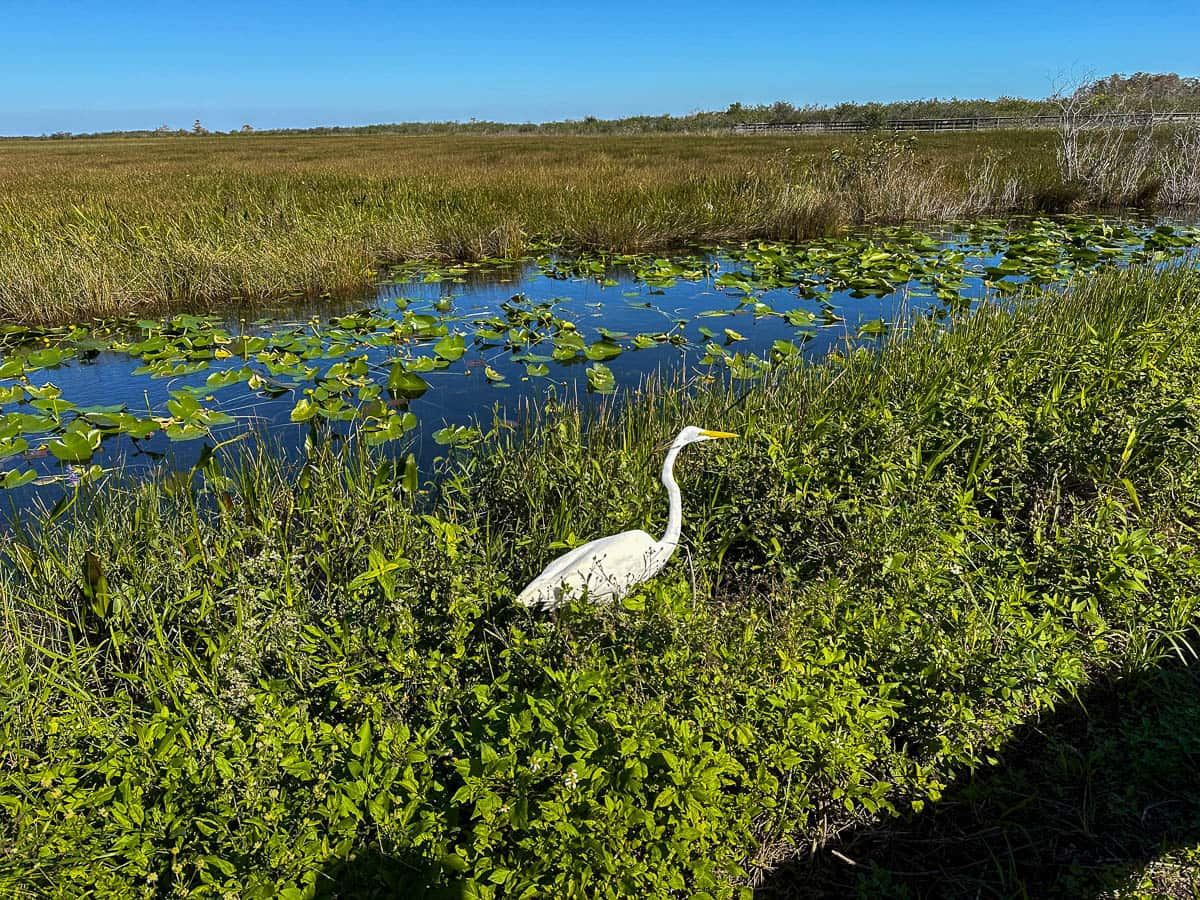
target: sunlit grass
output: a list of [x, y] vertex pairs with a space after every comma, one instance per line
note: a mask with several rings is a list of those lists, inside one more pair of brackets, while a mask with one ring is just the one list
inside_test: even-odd
[[[1195, 385], [1200, 377], [1200, 285], [1195, 272], [1108, 272], [1012, 306], [985, 306], [947, 326], [921, 318], [879, 350], [850, 348], [817, 364], [787, 367], [754, 388], [650, 383], [597, 409], [550, 403], [414, 486], [390, 464], [320, 448], [298, 469], [268, 456], [83, 497], [60, 522], [13, 533], [0, 547], [0, 716], [1, 888], [38, 894], [129, 893], [151, 884], [161, 894], [408, 896], [435, 889], [555, 896], [731, 896], [775, 863], [854, 826], [931, 808], [954, 776], [983, 765], [1022, 723], [1083, 693], [1101, 676], [1152, 671], [1165, 657], [1191, 658], [1199, 609]], [[661, 576], [616, 609], [574, 605], [553, 622], [513, 607], [514, 592], [564, 547], [629, 527], [660, 530], [666, 507], [656, 478], [663, 445], [684, 423], [738, 431], [744, 438], [698, 449], [680, 463], [686, 545]]]
[[869, 147], [837, 136], [743, 138], [726, 136], [564, 137], [229, 136], [225, 137], [0, 142], [0, 320], [42, 323], [169, 307], [193, 309], [229, 300], [363, 292], [382, 263], [417, 258], [473, 259], [521, 255], [538, 236], [580, 247], [631, 251], [762, 237], [804, 239], [859, 221], [931, 220], [1061, 205], [1050, 134], [1041, 131], [927, 136], [878, 178], [832, 165], [832, 149], [848, 150], [852, 159], [869, 156]]

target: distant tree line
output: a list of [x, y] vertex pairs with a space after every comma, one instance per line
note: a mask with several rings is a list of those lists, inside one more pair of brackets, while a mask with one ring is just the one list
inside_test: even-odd
[[[935, 98], [884, 103], [841, 103], [831, 106], [812, 104], [798, 106], [783, 99], [770, 104], [731, 103], [724, 111], [699, 111], [686, 115], [633, 116], [616, 119], [585, 118], [543, 123], [509, 123], [483, 120], [397, 123], [356, 126], [324, 126], [309, 128], [256, 129], [248, 123], [230, 132], [209, 131], [198, 118], [190, 129], [174, 129], [164, 124], [153, 130], [95, 132], [84, 134], [58, 132], [42, 138], [188, 136], [227, 134], [359, 134], [443, 135], [448, 134], [619, 134], [720, 132], [742, 123], [815, 123], [850, 122], [881, 127], [893, 119], [936, 119], [991, 116], [1016, 117], [1060, 114], [1062, 96], [1034, 99], [1003, 96], [996, 99]], [[1089, 81], [1073, 92], [1098, 112], [1115, 105], [1126, 111], [1200, 111], [1200, 78], [1138, 72], [1128, 76], [1117, 74]]]
[[1200, 109], [1200, 77], [1182, 77], [1174, 73], [1154, 74], [1140, 72], [1128, 77], [1116, 74], [1093, 81], [1080, 89], [1083, 94], [1104, 101], [1122, 100], [1131, 102], [1144, 110], [1162, 107], [1189, 111]]

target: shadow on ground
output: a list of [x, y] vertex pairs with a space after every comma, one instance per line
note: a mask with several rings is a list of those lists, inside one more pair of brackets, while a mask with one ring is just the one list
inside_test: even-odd
[[[798, 859], [774, 871], [756, 893], [757, 900], [789, 900], [793, 898], [1091, 898], [1120, 891], [1144, 879], [1147, 893], [1162, 897], [1200, 898], [1200, 666], [1172, 665], [1093, 687], [1078, 704], [1070, 703], [1022, 730], [1000, 754], [998, 764], [962, 778], [921, 814], [848, 833], [810, 858]], [[427, 860], [367, 850], [325, 872], [318, 898], [418, 898], [445, 900], [464, 896], [462, 885], [431, 891], [424, 886], [444, 880], [447, 873], [431, 869]]]
[[[336, 864], [324, 872], [318, 884], [315, 896], [318, 900], [462, 900], [466, 895], [465, 885], [453, 883], [453, 878], [448, 878], [444, 868], [426, 859], [401, 851], [388, 853], [375, 849], [360, 849], [349, 859]], [[449, 886], [437, 888], [428, 885], [448, 880], [452, 882]]]
[[1069, 704], [1024, 729], [1007, 745], [997, 765], [964, 777], [922, 813], [846, 834], [810, 858], [796, 860], [776, 870], [756, 893], [758, 900], [797, 898], [895, 897], [918, 898], [1096, 897], [1150, 879], [1145, 888], [1156, 896], [1200, 898], [1200, 782], [1200, 663], [1189, 667], [1176, 664], [1094, 687], [1076, 704]]

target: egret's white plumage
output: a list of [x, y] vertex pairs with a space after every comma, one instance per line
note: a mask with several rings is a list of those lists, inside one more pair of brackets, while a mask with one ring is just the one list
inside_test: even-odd
[[668, 493], [670, 503], [667, 529], [662, 540], [656, 541], [645, 531], [633, 530], [593, 540], [553, 560], [517, 597], [518, 602], [530, 607], [554, 609], [574, 597], [584, 596], [596, 603], [611, 602], [621, 598], [635, 585], [652, 577], [662, 569], [678, 545], [682, 521], [681, 495], [673, 476], [674, 462], [680, 450], [690, 443], [737, 436], [730, 433], [705, 430], [690, 426], [683, 429], [672, 443], [663, 465], [661, 480]]

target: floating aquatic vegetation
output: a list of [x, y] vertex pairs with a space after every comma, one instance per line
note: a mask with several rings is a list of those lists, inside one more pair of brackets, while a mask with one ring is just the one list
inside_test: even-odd
[[[436, 390], [438, 377], [481, 371], [483, 383], [502, 390], [524, 380], [562, 377], [570, 366], [580, 364], [588, 391], [605, 395], [616, 390], [622, 374], [608, 365], [627, 352], [675, 348], [712, 374], [747, 380], [761, 377], [778, 361], [792, 356], [823, 327], [838, 327], [863, 340], [883, 340], [893, 323], [878, 317], [847, 326], [839, 309], [844, 299], [899, 297], [941, 316], [1028, 284], [1059, 283], [1076, 273], [1114, 264], [1164, 265], [1197, 255], [1200, 230], [1083, 219], [1035, 219], [1016, 227], [981, 222], [940, 238], [911, 228], [894, 228], [797, 245], [766, 240], [671, 258], [609, 253], [532, 256], [526, 277], [606, 286], [633, 283], [621, 306], [662, 318], [662, 330], [614, 331], [603, 302], [581, 305], [569, 297], [533, 298], [518, 290], [485, 310], [461, 309], [453, 291], [426, 302], [413, 297], [389, 297], [374, 307], [296, 322], [232, 323], [218, 316], [186, 314], [163, 320], [125, 319], [49, 328], [0, 326], [0, 488], [14, 488], [36, 480], [86, 481], [104, 470], [94, 462], [108, 442], [192, 441], [244, 425], [233, 395], [250, 411], [259, 400], [294, 397], [288, 421], [314, 428], [338, 429], [374, 445], [401, 440], [419, 424], [408, 403]], [[132, 362], [130, 377], [171, 380], [162, 405], [134, 410], [126, 403], [80, 407], [87, 397], [66, 397], [53, 380], [56, 370], [93, 364], [102, 353]], [[490, 260], [441, 268], [412, 264], [390, 272], [390, 283], [459, 285], [514, 261]], [[737, 317], [771, 321], [791, 335], [755, 350]], [[693, 309], [668, 311], [655, 304], [681, 282], [698, 285]], [[443, 446], [463, 446], [478, 438], [478, 430], [454, 425], [432, 435]], [[59, 471], [48, 471], [42, 460], [60, 462]]]

